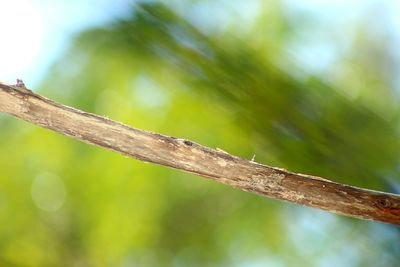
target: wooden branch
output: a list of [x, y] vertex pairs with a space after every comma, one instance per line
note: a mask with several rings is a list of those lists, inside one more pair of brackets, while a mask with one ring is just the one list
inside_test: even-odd
[[363, 219], [371, 220], [400, 225], [400, 196], [392, 194], [363, 189], [330, 181], [319, 177], [293, 173], [286, 170], [267, 166], [251, 161], [236, 157], [224, 152], [205, 147], [191, 141], [162, 135], [133, 128], [100, 116], [88, 113], [56, 103], [32, 92], [21, 86], [11, 86], [0, 83], [0, 112], [5, 112], [26, 121], [85, 142], [99, 146], [139, 160], [158, 164], [192, 173], [247, 191], [272, 198], [291, 202], [324, 210], [347, 216]]

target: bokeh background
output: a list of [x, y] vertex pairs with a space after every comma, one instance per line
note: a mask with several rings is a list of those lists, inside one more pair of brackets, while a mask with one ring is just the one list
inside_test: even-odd
[[[335, 181], [377, 190], [399, 193], [400, 145], [399, 119], [400, 7], [397, 1], [251, 1], [227, 0], [183, 1], [71, 0], [18, 0], [0, 2], [0, 79], [11, 84], [18, 78], [23, 78], [28, 87], [56, 101], [117, 120], [138, 128], [189, 139], [210, 147], [217, 147], [236, 155], [293, 171], [322, 176]], [[276, 266], [400, 266], [400, 230], [394, 226], [358, 220], [264, 198], [185, 173], [129, 159], [114, 153], [90, 146], [1, 114], [0, 125], [0, 266], [242, 266], [247, 267]]]

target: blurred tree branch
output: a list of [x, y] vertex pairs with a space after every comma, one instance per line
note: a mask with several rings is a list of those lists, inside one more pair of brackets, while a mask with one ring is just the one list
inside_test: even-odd
[[154, 163], [196, 174], [240, 189], [276, 199], [287, 201], [328, 211], [346, 216], [400, 225], [400, 196], [392, 194], [364, 189], [337, 183], [315, 176], [293, 173], [286, 170], [267, 166], [251, 161], [236, 157], [224, 152], [205, 147], [187, 140], [162, 135], [133, 128], [97, 115], [92, 114], [59, 104], [23, 88], [0, 83], [0, 112], [7, 113], [26, 121], [85, 142], [99, 146], [142, 161]]

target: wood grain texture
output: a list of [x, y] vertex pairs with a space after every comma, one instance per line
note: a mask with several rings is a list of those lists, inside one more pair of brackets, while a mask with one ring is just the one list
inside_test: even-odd
[[187, 140], [171, 137], [136, 129], [100, 116], [88, 113], [53, 102], [28, 90], [0, 83], [0, 112], [5, 112], [26, 121], [82, 141], [89, 144], [93, 144], [139, 160], [153, 163], [193, 173], [243, 190], [272, 198], [291, 202], [328, 211], [347, 216], [393, 224], [400, 225], [400, 196], [392, 194], [364, 189], [337, 183], [319, 177], [294, 173], [281, 169], [267, 166], [251, 161], [239, 158], [222, 151], [212, 149]]

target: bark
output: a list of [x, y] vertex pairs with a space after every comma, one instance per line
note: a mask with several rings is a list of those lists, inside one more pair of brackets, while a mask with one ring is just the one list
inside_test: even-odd
[[0, 112], [5, 112], [26, 121], [82, 141], [89, 144], [93, 144], [139, 160], [158, 164], [196, 174], [242, 190], [273, 198], [320, 209], [351, 217], [377, 221], [396, 225], [400, 225], [400, 196], [392, 194], [364, 189], [348, 185], [336, 183], [319, 177], [294, 173], [282, 169], [271, 167], [237, 157], [222, 151], [212, 149], [190, 141], [136, 129], [100, 116], [88, 113], [59, 104], [34, 93], [21, 86], [11, 86], [0, 83]]

